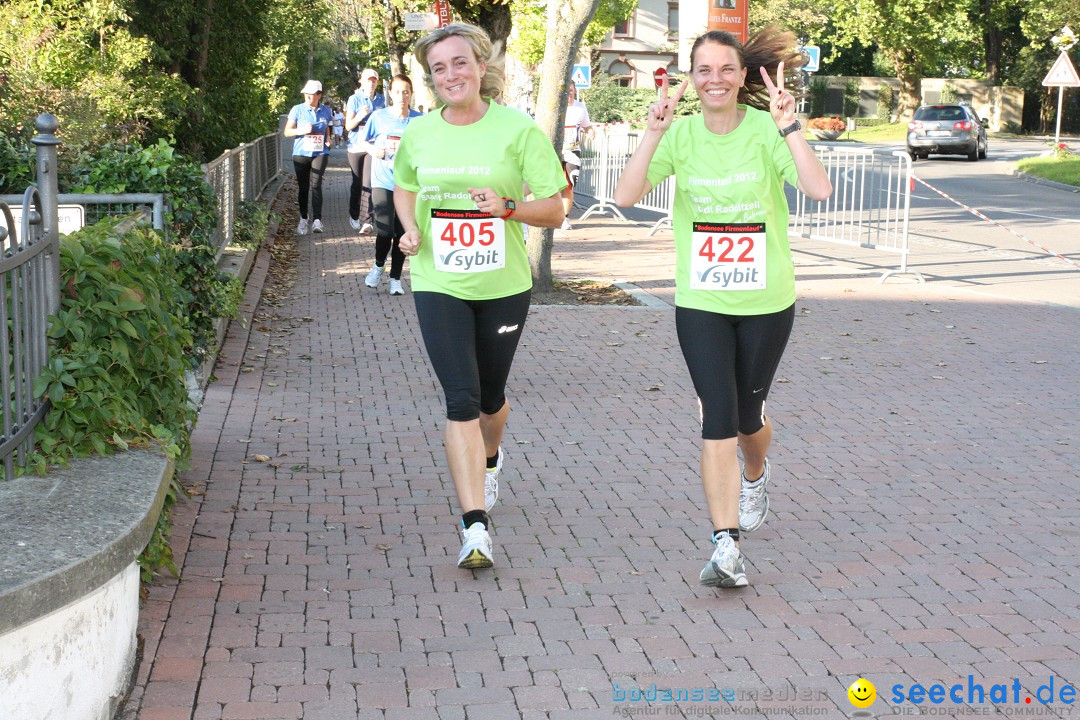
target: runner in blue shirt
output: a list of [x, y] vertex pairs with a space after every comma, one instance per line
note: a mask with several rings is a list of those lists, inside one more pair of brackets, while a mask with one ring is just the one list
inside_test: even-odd
[[371, 185], [376, 237], [375, 264], [365, 279], [365, 285], [376, 288], [382, 275], [387, 255], [392, 253], [389, 287], [390, 295], [404, 295], [401, 279], [405, 258], [397, 243], [404, 231], [396, 215], [393, 197], [394, 182], [393, 165], [399, 142], [411, 119], [422, 114], [409, 108], [413, 92], [411, 80], [405, 75], [399, 74], [392, 78], [390, 92], [392, 106], [374, 111], [367, 121], [363, 138], [363, 150], [372, 158]]
[[321, 220], [322, 200], [322, 181], [329, 157], [329, 145], [332, 114], [329, 108], [321, 104], [322, 86], [320, 81], [308, 80], [302, 90], [305, 102], [294, 106], [290, 111], [284, 133], [285, 137], [295, 137], [292, 156], [298, 187], [299, 212], [301, 217], [296, 234], [305, 235], [308, 231], [308, 197], [310, 189], [312, 209], [311, 232], [323, 233]]
[[374, 69], [368, 68], [363, 71], [356, 91], [347, 101], [345, 129], [349, 137], [348, 158], [352, 176], [349, 203], [350, 225], [365, 234], [371, 233], [373, 220], [371, 202], [371, 156], [361, 148], [365, 136], [364, 126], [373, 111], [386, 107], [385, 99], [382, 94], [376, 92], [379, 76]]

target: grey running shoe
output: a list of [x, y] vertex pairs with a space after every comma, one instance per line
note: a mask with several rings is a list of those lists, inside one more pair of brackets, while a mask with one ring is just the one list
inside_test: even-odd
[[389, 295], [404, 295], [404, 291], [402, 283], [400, 279], [390, 278], [389, 283]]
[[489, 513], [497, 501], [499, 489], [498, 480], [503, 468], [504, 458], [504, 454], [500, 446], [497, 453], [497, 462], [495, 468], [487, 468], [485, 472], [485, 510]]
[[762, 476], [756, 481], [751, 482], [742, 474], [739, 507], [739, 528], [741, 532], [749, 533], [757, 529], [764, 523], [769, 511], [769, 501], [767, 488], [770, 477], [770, 465], [766, 458]]
[[302, 236], [307, 234], [308, 230], [308, 221], [303, 218], [299, 222], [297, 228], [297, 234]]
[[727, 532], [722, 532], [713, 539], [714, 551], [709, 561], [702, 570], [699, 577], [700, 584], [708, 587], [731, 588], [746, 587], [748, 583], [745, 573], [743, 555], [731, 537]]
[[365, 278], [365, 285], [370, 288], [376, 288], [379, 284], [380, 279], [384, 271], [384, 267], [380, 267], [376, 265], [372, 267], [372, 268]]
[[481, 569], [493, 567], [493, 551], [491, 538], [484, 524], [477, 522], [463, 530], [463, 545], [457, 563], [457, 567], [465, 569]]

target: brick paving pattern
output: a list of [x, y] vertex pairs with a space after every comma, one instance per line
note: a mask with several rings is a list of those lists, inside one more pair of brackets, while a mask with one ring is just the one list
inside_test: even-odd
[[[939, 285], [879, 284], [837, 261], [798, 253], [800, 289], [795, 329], [769, 402], [776, 425], [770, 519], [744, 542], [750, 587], [727, 592], [697, 586], [697, 574], [711, 550], [698, 469], [699, 435], [695, 397], [678, 348], [671, 309], [533, 307], [511, 376], [506, 468], [495, 519], [496, 568], [474, 573], [456, 568], [458, 514], [442, 448], [443, 399], [420, 342], [412, 300], [363, 287], [374, 244], [347, 229], [348, 171], [337, 154], [327, 177], [326, 233], [298, 238], [297, 283], [277, 307], [254, 307], [270, 258], [262, 252], [244, 305], [254, 321], [233, 324], [193, 438], [193, 460], [184, 480], [206, 490], [178, 507], [173, 535], [183, 576], [153, 586], [140, 623], [147, 650], [124, 720], [580, 719], [654, 712], [666, 717], [851, 715], [846, 687], [862, 675], [879, 689], [873, 712], [888, 716], [893, 684], [1022, 683], [1024, 698], [1048, 681], [1080, 685], [1080, 535], [1075, 520], [1080, 512], [1080, 312], [1066, 307], [979, 297]], [[562, 276], [603, 276], [605, 267], [671, 300], [670, 233], [644, 240], [645, 228], [598, 219], [556, 239], [555, 271]], [[733, 689], [735, 698], [692, 702], [613, 698], [656, 688]], [[1065, 716], [1069, 708], [1055, 702], [1050, 715]]]

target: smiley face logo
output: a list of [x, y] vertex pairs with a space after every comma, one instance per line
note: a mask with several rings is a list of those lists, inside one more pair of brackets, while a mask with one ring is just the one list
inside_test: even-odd
[[868, 708], [873, 704], [876, 698], [876, 687], [866, 679], [860, 678], [850, 685], [847, 693], [850, 701], [856, 708]]

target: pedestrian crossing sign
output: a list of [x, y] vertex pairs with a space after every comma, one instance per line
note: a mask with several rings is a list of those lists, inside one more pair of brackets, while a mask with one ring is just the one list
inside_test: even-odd
[[591, 69], [589, 65], [583, 64], [578, 65], [574, 65], [571, 77], [573, 84], [579, 89], [586, 89], [591, 87]]
[[1080, 78], [1067, 53], [1062, 51], [1054, 64], [1042, 82], [1043, 86], [1051, 87], [1055, 86], [1060, 87], [1080, 87]]

